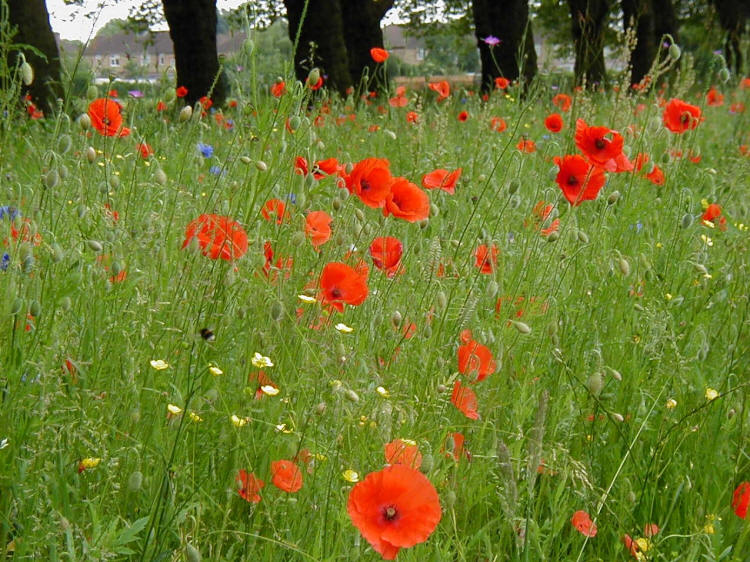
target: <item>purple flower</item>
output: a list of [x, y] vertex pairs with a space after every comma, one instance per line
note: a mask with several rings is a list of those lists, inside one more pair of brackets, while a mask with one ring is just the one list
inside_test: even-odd
[[11, 259], [9, 254], [8, 253], [4, 253], [1, 260], [0, 261], [0, 270], [2, 271], [6, 271], [10, 262]]
[[128, 95], [134, 98], [143, 98], [144, 96], [143, 92], [139, 90], [128, 90]]
[[202, 154], [204, 158], [211, 158], [214, 153], [214, 148], [210, 145], [199, 142], [197, 145], [198, 150]]
[[483, 42], [491, 47], [497, 46], [497, 45], [501, 43], [500, 39], [492, 35], [490, 35], [482, 39]]

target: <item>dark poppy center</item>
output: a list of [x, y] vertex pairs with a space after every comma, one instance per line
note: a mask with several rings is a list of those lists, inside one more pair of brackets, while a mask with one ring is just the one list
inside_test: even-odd
[[106, 117], [102, 119], [102, 123], [107, 126], [110, 125], [110, 120]]
[[595, 142], [595, 144], [596, 148], [600, 150], [604, 149], [607, 145], [606, 141], [605, 140], [601, 138], [597, 138]]
[[333, 288], [331, 291], [331, 295], [334, 299], [338, 299], [341, 298], [342, 294], [341, 290], [338, 288]]
[[383, 516], [384, 516], [386, 520], [391, 521], [395, 519], [398, 515], [398, 512], [394, 506], [390, 505], [383, 509]]
[[371, 186], [370, 185], [368, 181], [364, 179], [363, 178], [360, 182], [362, 192], [363, 191], [369, 190]]
[[577, 178], [573, 175], [572, 175], [568, 177], [567, 184], [573, 186], [578, 184], [579, 183]]
[[683, 113], [681, 116], [681, 123], [683, 124], [687, 124], [690, 120], [690, 115], [687, 113]]

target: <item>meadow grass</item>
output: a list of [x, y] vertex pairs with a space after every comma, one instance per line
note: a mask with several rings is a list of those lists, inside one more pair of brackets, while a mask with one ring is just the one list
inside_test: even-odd
[[[180, 102], [166, 92], [167, 111], [156, 112], [157, 98], [134, 99], [119, 91], [130, 137], [103, 137], [77, 120], [91, 100], [73, 100], [70, 113], [35, 121], [15, 109], [3, 118], [0, 205], [7, 205], [0, 232], [8, 267], [0, 273], [0, 547], [15, 559], [288, 560], [378, 559], [346, 515], [352, 480], [384, 467], [384, 445], [397, 437], [414, 440], [424, 457], [422, 469], [439, 493], [443, 518], [428, 541], [398, 554], [401, 560], [627, 560], [622, 535], [641, 538], [647, 523], [660, 527], [641, 556], [650, 560], [749, 560], [750, 525], [731, 510], [732, 492], [750, 473], [748, 442], [748, 209], [750, 160], [738, 147], [750, 143], [748, 114], [730, 103], [750, 103], [750, 90], [726, 84], [724, 106], [706, 106], [703, 95], [683, 80], [671, 95], [702, 106], [705, 121], [681, 136], [665, 130], [658, 94], [577, 93], [557, 135], [543, 128], [555, 91], [544, 84], [521, 98], [515, 87], [485, 100], [460, 90], [438, 104], [433, 92], [408, 92], [408, 107], [392, 108], [385, 99], [324, 101], [292, 83], [278, 100], [257, 88], [236, 94], [237, 106], [180, 120]], [[294, 172], [297, 155], [311, 163], [333, 156], [346, 165], [369, 157], [388, 158], [393, 173], [417, 183], [434, 168], [464, 169], [454, 195], [432, 189], [430, 219], [412, 224], [367, 207], [329, 176], [318, 180]], [[641, 173], [611, 174], [597, 199], [572, 207], [561, 196], [552, 157], [575, 153], [575, 119], [621, 131], [632, 159], [641, 151], [652, 157]], [[318, 295], [317, 280], [325, 263], [362, 258], [369, 267], [367, 299], [340, 314], [299, 298]], [[182, 248], [188, 223], [206, 212], [231, 217], [246, 229], [250, 249], [237, 261], [211, 260], [194, 241]], [[469, 419], [450, 403], [463, 329], [492, 351], [497, 371], [474, 386], [480, 419]], [[366, 250], [375, 236], [395, 236], [403, 242], [403, 272], [390, 278], [374, 266]], [[333, 216], [333, 237], [316, 251], [304, 235], [305, 213], [321, 209]], [[297, 458], [304, 486], [293, 494], [272, 485], [271, 461]], [[241, 468], [266, 481], [258, 504], [241, 499], [235, 478]], [[279, 223], [262, 219], [261, 208], [272, 197], [286, 202], [289, 218]], [[477, 268], [475, 250], [482, 244], [498, 247], [497, 263], [488, 274]], [[599, 532], [586, 538], [570, 522], [577, 510], [588, 511]], [[721, 204], [726, 230], [701, 221], [707, 203]], [[258, 391], [259, 369], [280, 391], [272, 396]], [[654, 163], [665, 173], [662, 186], [643, 177]], [[540, 200], [555, 206], [545, 223], [534, 209]], [[251, 363], [256, 352], [271, 359], [274, 366], [261, 369]], [[537, 143], [533, 154], [516, 149], [523, 135]], [[272, 268], [264, 273], [264, 243], [273, 246]], [[560, 230], [546, 237], [539, 231], [557, 217]], [[506, 131], [490, 130], [492, 116], [505, 119]], [[465, 455], [456, 449], [455, 432], [465, 435]], [[138, 142], [148, 143], [155, 153], [143, 159]], [[418, 113], [417, 123], [406, 122], [406, 111]]]

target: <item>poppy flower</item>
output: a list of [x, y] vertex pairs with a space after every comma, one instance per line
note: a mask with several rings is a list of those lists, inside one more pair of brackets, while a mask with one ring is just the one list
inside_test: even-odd
[[666, 128], [672, 132], [678, 134], [682, 134], [688, 130], [695, 129], [702, 120], [701, 111], [699, 107], [687, 103], [677, 98], [673, 98], [666, 104], [663, 116], [663, 122]]
[[178, 98], [182, 98], [186, 96], [188, 94], [188, 90], [185, 86], [180, 86], [176, 88], [176, 95]]
[[277, 488], [288, 493], [295, 493], [301, 489], [303, 482], [302, 472], [296, 464], [288, 460], [280, 460], [271, 462], [272, 482]]
[[313, 170], [313, 177], [318, 180], [330, 175], [341, 175], [343, 172], [343, 167], [336, 158], [328, 158], [328, 159], [316, 161]]
[[330, 215], [324, 211], [313, 211], [307, 214], [305, 225], [305, 235], [309, 237], [314, 248], [318, 248], [329, 240], [331, 236], [331, 226], [332, 219]]
[[562, 93], [555, 95], [552, 99], [552, 103], [562, 111], [565, 112], [569, 111], [572, 101], [571, 97], [569, 95]]
[[575, 141], [576, 145], [591, 163], [608, 171], [612, 172], [629, 171], [633, 169], [632, 165], [623, 154], [624, 139], [619, 133], [607, 127], [593, 126], [588, 126], [583, 119], [578, 119], [576, 123]]
[[430, 208], [429, 198], [426, 193], [413, 183], [404, 178], [395, 178], [390, 187], [390, 192], [387, 194], [383, 211], [384, 216], [392, 215], [410, 222], [417, 222], [425, 219], [429, 216]]
[[374, 239], [369, 248], [369, 253], [373, 261], [374, 266], [384, 271], [388, 277], [393, 277], [401, 267], [401, 259], [403, 251], [403, 245], [397, 238], [391, 237], [379, 237]]
[[262, 370], [248, 374], [248, 384], [255, 387], [256, 389], [254, 396], [255, 400], [259, 400], [266, 396], [266, 392], [264, 392], [264, 386], [267, 390], [270, 388], [278, 389], [278, 386]]
[[718, 223], [721, 230], [726, 230], [726, 218], [721, 216], [722, 212], [721, 206], [715, 203], [711, 203], [706, 208], [701, 218], [703, 222], [706, 226], [715, 226], [717, 223], [716, 219], [719, 219]]
[[142, 158], [145, 159], [154, 154], [154, 151], [152, 147], [146, 143], [140, 143], [136, 145], [136, 149], [139, 151]]
[[413, 111], [409, 111], [406, 115], [406, 121], [409, 123], [417, 123], [419, 118], [418, 114], [417, 113]]
[[465, 447], [465, 438], [463, 434], [458, 432], [455, 432], [448, 435], [446, 439], [446, 443], [442, 450], [447, 457], [452, 458], [458, 463], [463, 455], [470, 461], [471, 459], [471, 454]]
[[492, 274], [497, 263], [497, 256], [499, 252], [498, 248], [493, 244], [491, 248], [488, 248], [486, 244], [482, 244], [474, 251], [475, 261], [475, 266], [479, 268], [481, 273], [486, 274]]
[[368, 295], [368, 290], [366, 276], [360, 273], [351, 267], [341, 262], [330, 262], [324, 266], [319, 282], [321, 302], [328, 305], [343, 313], [344, 304], [355, 306], [362, 304]]
[[564, 123], [559, 113], [552, 113], [545, 118], [544, 124], [547, 129], [551, 132], [556, 133], [560, 132], [563, 127]]
[[507, 78], [503, 77], [498, 77], [494, 79], [494, 84], [496, 89], [507, 89], [510, 84], [510, 82]]
[[713, 87], [709, 89], [706, 95], [706, 104], [709, 106], [719, 106], [723, 105], [724, 101], [724, 95], [720, 93]]
[[370, 544], [386, 561], [395, 559], [400, 549], [410, 547], [425, 541], [435, 529], [441, 518], [441, 509], [437, 492], [432, 484], [420, 471], [403, 464], [396, 464], [369, 474], [352, 488], [347, 503], [347, 511], [353, 524]]
[[466, 122], [469, 118], [469, 114], [466, 110], [462, 111], [458, 114], [457, 118], [459, 122]]
[[567, 155], [562, 158], [555, 156], [554, 161], [559, 168], [559, 172], [556, 177], [556, 181], [563, 192], [563, 194], [570, 204], [574, 206], [580, 205], [582, 201], [596, 199], [606, 180], [603, 170], [593, 166], [580, 155]]
[[285, 94], [286, 90], [286, 86], [284, 81], [277, 81], [270, 87], [270, 92], [274, 97], [279, 98]]
[[452, 404], [464, 414], [467, 418], [475, 420], [480, 418], [477, 410], [478, 404], [476, 394], [469, 387], [461, 385], [460, 381], [455, 381], [451, 399]]
[[437, 169], [423, 176], [421, 185], [427, 189], [442, 189], [450, 194], [454, 194], [456, 184], [462, 173], [462, 167], [450, 172], [444, 169]]
[[276, 268], [270, 280], [275, 281], [279, 271], [284, 271], [284, 278], [287, 279], [291, 276], [294, 260], [290, 257], [285, 258], [281, 257], [277, 258], [275, 263], [273, 259], [275, 254], [271, 242], [267, 241], [264, 244], [264, 252], [265, 262], [262, 270], [265, 276], [268, 277], [272, 268]]
[[386, 444], [384, 448], [386, 462], [392, 465], [399, 464], [405, 465], [415, 469], [420, 469], [422, 462], [422, 455], [419, 451], [417, 446], [414, 442], [410, 442], [400, 439], [396, 439]]
[[245, 469], [240, 469], [235, 479], [240, 485], [238, 493], [242, 498], [249, 502], [258, 504], [261, 500], [261, 497], [257, 494], [265, 485], [264, 481], [256, 477], [254, 473], [248, 473]]
[[645, 537], [651, 538], [652, 537], [659, 533], [660, 529], [655, 523], [647, 523], [644, 527], [643, 533]]
[[304, 157], [300, 156], [296, 156], [294, 163], [294, 172], [299, 175], [303, 175], [305, 176], [309, 173], [309, 169], [307, 161]]
[[97, 98], [91, 102], [88, 108], [88, 114], [95, 129], [103, 136], [126, 136], [125, 131], [128, 130], [122, 127], [122, 118], [120, 105], [115, 101], [110, 98]]
[[242, 257], [248, 249], [248, 242], [247, 235], [243, 228], [229, 217], [212, 214], [203, 214], [188, 224], [182, 248], [186, 247], [195, 237], [203, 255], [213, 259], [221, 259], [229, 261]]
[[370, 54], [374, 62], [379, 63], [383, 63], [388, 59], [389, 55], [388, 51], [382, 48], [378, 47], [374, 47], [370, 49]]
[[589, 537], [595, 537], [597, 533], [597, 528], [595, 524], [591, 519], [589, 515], [586, 511], [580, 510], [574, 513], [571, 519], [571, 523], [582, 535]]
[[404, 107], [408, 104], [409, 100], [406, 96], [406, 86], [398, 86], [396, 89], [396, 95], [389, 99], [389, 104], [393, 107]]
[[345, 177], [345, 183], [348, 190], [359, 197], [363, 204], [373, 208], [380, 208], [384, 206], [386, 198], [390, 192], [393, 179], [390, 170], [390, 164], [387, 159], [373, 158], [367, 158], [355, 164], [349, 175]]
[[643, 556], [640, 552], [640, 549], [637, 542], [630, 537], [630, 535], [626, 534], [621, 538], [621, 541], [632, 557], [637, 559]]
[[506, 122], [503, 118], [499, 117], [492, 117], [490, 121], [490, 127], [492, 131], [498, 132], [502, 132], [506, 130], [507, 126]]
[[521, 138], [517, 145], [517, 149], [522, 152], [527, 153], [534, 153], [536, 150], [535, 142], [532, 140], [524, 138]]
[[268, 221], [275, 220], [276, 224], [281, 224], [284, 220], [288, 220], [290, 216], [288, 211], [286, 211], [286, 205], [282, 200], [274, 198], [274, 199], [267, 200], [261, 209], [261, 213], [264, 219]]
[[479, 382], [485, 379], [489, 375], [495, 372], [497, 365], [493, 358], [492, 353], [485, 345], [480, 344], [472, 339], [458, 347], [458, 371], [464, 375], [476, 377], [474, 382]]
[[750, 482], [745, 481], [745, 482], [740, 483], [733, 493], [732, 508], [737, 516], [743, 519], [747, 518], [748, 508], [750, 504]]
[[446, 99], [450, 96], [450, 84], [446, 81], [442, 81], [438, 82], [432, 82], [427, 85], [431, 90], [435, 91], [438, 95], [437, 101], [442, 101]]
[[661, 169], [658, 165], [654, 165], [653, 169], [647, 174], [646, 173], [646, 178], [650, 180], [653, 184], [658, 185], [664, 185], [665, 181], [665, 175]]

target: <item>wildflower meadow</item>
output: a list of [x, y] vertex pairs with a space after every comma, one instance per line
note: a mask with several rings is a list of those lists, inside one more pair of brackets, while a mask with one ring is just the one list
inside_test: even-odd
[[[749, 325], [750, 79], [719, 73], [697, 77], [674, 49], [671, 71], [648, 88], [573, 89], [567, 80], [540, 77], [533, 85], [504, 81], [485, 94], [437, 80], [424, 89], [391, 86], [386, 96], [355, 90], [345, 98], [328, 93], [317, 70], [305, 83], [280, 78], [275, 84], [236, 83], [226, 107], [183, 103], [184, 89], [167, 83], [145, 93], [97, 85], [50, 116], [16, 102], [24, 68], [18, 68], [4, 97], [0, 131], [0, 550], [10, 560], [462, 560], [479, 561], [750, 560]], [[372, 59], [387, 66], [388, 51], [376, 49]]]

